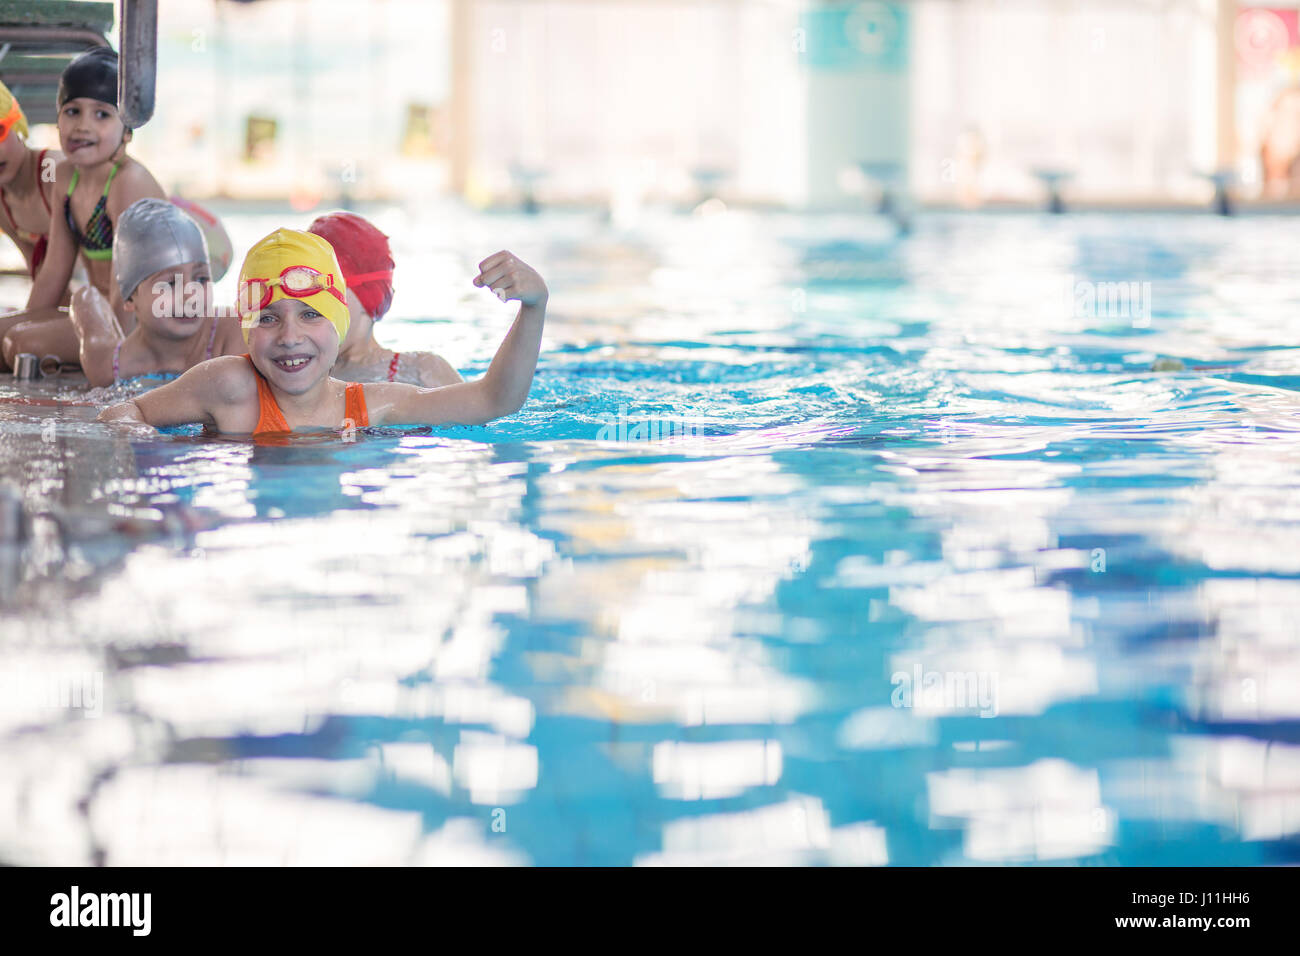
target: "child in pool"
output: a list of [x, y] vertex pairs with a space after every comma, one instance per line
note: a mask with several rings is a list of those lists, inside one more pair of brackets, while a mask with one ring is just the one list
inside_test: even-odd
[[180, 373], [213, 356], [243, 353], [243, 344], [238, 317], [218, 317], [211, 301], [212, 277], [205, 240], [196, 223], [170, 201], [147, 197], [136, 202], [120, 216], [113, 242], [113, 264], [116, 286], [126, 309], [135, 316], [135, 329], [123, 338], [110, 302], [95, 288], [87, 286], [74, 293], [70, 316], [80, 341], [79, 360], [91, 386], [104, 386], [139, 375], [163, 372]]
[[227, 356], [200, 363], [175, 380], [137, 398], [105, 409], [98, 419], [148, 434], [156, 427], [200, 422], [220, 433], [248, 435], [284, 434], [297, 429], [358, 427], [387, 424], [481, 424], [519, 410], [528, 395], [539, 351], [549, 291], [538, 273], [505, 250], [484, 259], [473, 284], [490, 289], [503, 301], [520, 301], [519, 313], [482, 379], [430, 389], [390, 382], [347, 384], [330, 375], [348, 328], [347, 288], [331, 245], [319, 235], [281, 228], [257, 243], [247, 255], [240, 274], [238, 307], [249, 352], [242, 356]]
[[165, 198], [164, 192], [147, 168], [124, 153], [132, 135], [117, 112], [118, 56], [102, 46], [83, 53], [67, 66], [60, 77], [58, 128], [65, 159], [55, 167], [54, 193], [57, 200], [50, 218], [48, 248], [29, 295], [26, 310], [0, 317], [4, 362], [11, 366], [15, 353], [55, 354], [67, 361], [75, 360], [80, 344], [66, 313], [57, 308], [66, 291], [79, 253], [85, 264], [90, 283], [109, 299], [125, 331], [133, 329], [134, 317], [124, 308], [113, 285], [112, 250], [113, 230], [118, 217], [138, 199], [148, 197]]
[[431, 352], [417, 351], [397, 352], [386, 349], [377, 342], [373, 333], [374, 324], [386, 314], [393, 297], [393, 262], [387, 236], [364, 218], [347, 212], [335, 212], [316, 218], [307, 230], [329, 241], [334, 250], [347, 285], [347, 300], [350, 316], [349, 328], [332, 373], [338, 379], [354, 382], [401, 382], [427, 387], [447, 385], [463, 381], [458, 372], [441, 356]]
[[30, 275], [34, 278], [44, 259], [54, 199], [53, 175], [44, 174], [47, 169], [52, 173], [55, 164], [64, 157], [61, 152], [49, 149], [33, 150], [25, 143], [29, 132], [27, 120], [17, 100], [5, 84], [0, 81], [0, 228], [15, 244], [23, 254]]

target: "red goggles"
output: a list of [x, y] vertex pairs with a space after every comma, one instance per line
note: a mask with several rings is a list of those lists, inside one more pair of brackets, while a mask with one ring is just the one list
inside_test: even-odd
[[252, 278], [241, 280], [238, 291], [240, 312], [246, 314], [266, 308], [271, 302], [274, 289], [277, 285], [285, 295], [297, 298], [306, 298], [323, 291], [332, 295], [340, 302], [346, 304], [345, 296], [335, 285], [334, 275], [306, 266], [289, 266], [279, 276], [272, 278]]
[[7, 113], [2, 117], [0, 117], [0, 142], [5, 141], [13, 129], [22, 119], [22, 114], [17, 99], [12, 99], [10, 108]]

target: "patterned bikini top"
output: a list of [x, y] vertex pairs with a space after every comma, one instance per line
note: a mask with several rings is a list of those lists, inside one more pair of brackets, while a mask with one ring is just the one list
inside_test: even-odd
[[103, 192], [88, 218], [84, 234], [77, 225], [71, 209], [71, 196], [79, 180], [79, 170], [74, 170], [65, 198], [64, 208], [66, 221], [73, 236], [87, 258], [94, 260], [110, 260], [112, 256], [113, 227], [107, 212], [107, 199], [112, 182], [121, 164], [115, 163], [106, 182]]

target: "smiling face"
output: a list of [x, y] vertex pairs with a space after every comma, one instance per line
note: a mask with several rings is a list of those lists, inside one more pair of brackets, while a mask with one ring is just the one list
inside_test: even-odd
[[326, 378], [337, 357], [340, 343], [336, 327], [308, 302], [294, 298], [283, 298], [271, 303], [257, 314], [248, 336], [249, 354], [258, 371], [275, 387], [288, 394], [297, 395], [307, 392]]
[[10, 185], [18, 175], [26, 150], [26, 145], [19, 135], [11, 130], [9, 134], [0, 144], [0, 188]]
[[211, 271], [207, 261], [198, 261], [168, 268], [155, 273], [142, 280], [126, 303], [134, 312], [136, 318], [150, 333], [172, 339], [184, 339], [194, 334], [205, 318], [213, 313]]
[[62, 149], [68, 159], [76, 166], [88, 166], [110, 160], [124, 140], [125, 129], [114, 106], [91, 98], [82, 97], [68, 100], [59, 111], [58, 127]]

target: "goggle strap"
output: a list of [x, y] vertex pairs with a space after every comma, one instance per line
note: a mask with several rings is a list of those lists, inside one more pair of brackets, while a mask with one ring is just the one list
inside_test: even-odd
[[382, 281], [391, 280], [394, 272], [390, 269], [386, 270], [350, 275], [352, 276], [345, 276], [345, 281], [349, 287], [374, 281]]
[[11, 106], [5, 115], [0, 118], [0, 140], [6, 139], [8, 135], [17, 124], [22, 114], [17, 98], [11, 98]]

